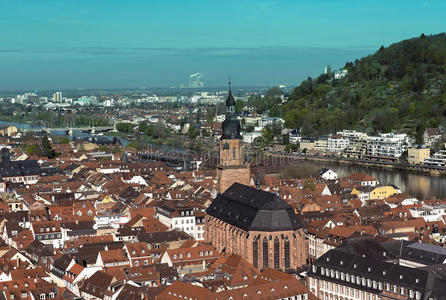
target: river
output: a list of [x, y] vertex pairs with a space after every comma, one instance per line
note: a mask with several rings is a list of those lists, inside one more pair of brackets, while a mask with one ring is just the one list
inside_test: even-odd
[[[314, 175], [315, 171], [322, 168], [329, 168], [337, 172], [338, 177], [345, 177], [352, 173], [366, 173], [378, 179], [381, 184], [392, 184], [398, 187], [404, 193], [410, 194], [421, 200], [428, 199], [433, 197], [440, 198], [446, 197], [446, 177], [441, 177], [431, 176], [423, 174], [400, 170], [393, 170], [375, 167], [367, 167], [349, 164], [341, 164], [329, 162], [309, 161], [300, 161], [293, 161], [292, 168], [297, 170], [301, 175], [306, 177]], [[0, 121], [0, 125], [14, 125], [20, 129], [39, 128], [26, 124], [22, 124]], [[181, 152], [186, 150], [175, 147], [152, 145], [156, 149], [161, 149], [165, 151], [170, 150], [175, 150]], [[74, 130], [74, 137], [81, 138], [91, 136], [91, 134], [85, 132]], [[57, 136], [66, 135], [65, 130], [56, 130], [50, 133]], [[128, 139], [119, 138], [124, 146], [128, 143]], [[276, 166], [283, 169], [288, 166]]]
[[294, 167], [299, 169], [307, 176], [312, 176], [315, 169], [328, 168], [334, 170], [338, 175], [338, 177], [345, 177], [353, 173], [363, 173], [368, 174], [378, 179], [381, 184], [392, 184], [398, 187], [403, 193], [407, 193], [420, 199], [428, 199], [433, 197], [440, 198], [446, 197], [446, 178], [444, 177], [431, 176], [423, 174], [400, 170], [393, 170], [374, 167], [369, 167], [347, 164], [330, 163], [315, 161], [301, 161], [301, 163], [294, 163]]

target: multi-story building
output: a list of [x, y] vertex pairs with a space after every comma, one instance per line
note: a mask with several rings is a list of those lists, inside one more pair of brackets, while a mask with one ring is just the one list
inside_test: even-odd
[[314, 145], [314, 150], [319, 151], [325, 151], [327, 150], [328, 142], [328, 137], [324, 136], [326, 137], [319, 137], [319, 138], [315, 140]]
[[389, 299], [427, 299], [431, 300], [442, 299], [446, 291], [446, 282], [436, 270], [429, 268], [414, 268], [397, 264], [400, 259], [378, 244], [364, 239], [358, 243], [343, 246], [329, 251], [316, 260], [311, 267], [308, 276], [309, 289], [320, 299], [328, 300], [333, 299], [349, 299], [368, 300]]
[[301, 151], [309, 151], [314, 150], [315, 146], [315, 140], [313, 138], [303, 137], [302, 137], [300, 141], [300, 147]]
[[55, 92], [53, 95], [53, 102], [57, 103], [61, 103], [63, 98], [62, 97], [62, 92]]
[[440, 150], [439, 152], [435, 153], [430, 157], [425, 159], [423, 163], [424, 164], [430, 166], [434, 166], [441, 167], [446, 166], [446, 150]]
[[344, 151], [349, 145], [349, 139], [341, 136], [339, 135], [332, 135], [334, 136], [329, 136], [327, 140], [327, 146], [326, 150], [331, 152], [335, 152], [340, 153]]
[[426, 159], [430, 157], [430, 148], [426, 147], [421, 146], [423, 145], [419, 145], [416, 147], [412, 147], [408, 148], [408, 163], [411, 164], [423, 164], [423, 163]]
[[424, 144], [430, 147], [432, 146], [439, 141], [440, 141], [441, 137], [441, 130], [440, 132], [439, 128], [429, 128], [427, 129], [426, 129], [423, 135], [423, 140]]
[[361, 137], [357, 137], [351, 138], [348, 146], [344, 151], [342, 154], [343, 157], [361, 159], [367, 154], [367, 149], [368, 137], [364, 137], [360, 136]]
[[370, 158], [399, 158], [402, 154], [407, 148], [409, 142], [407, 134], [401, 134], [385, 133], [378, 136], [371, 136], [367, 145], [367, 156]]
[[358, 138], [366, 138], [368, 137], [366, 133], [361, 132], [353, 130], [345, 130], [341, 131], [338, 131], [337, 134], [343, 137], [347, 138], [351, 140]]
[[190, 235], [197, 240], [204, 240], [204, 224], [205, 214], [200, 210], [196, 207], [189, 206], [185, 207], [172, 208], [165, 205], [156, 207], [157, 219], [162, 223], [171, 229], [181, 230]]
[[273, 117], [267, 117], [259, 120], [258, 123], [259, 127], [263, 128], [269, 125], [279, 126], [281, 129], [285, 121], [281, 118]]
[[55, 248], [61, 248], [63, 245], [62, 231], [60, 226], [60, 222], [56, 221], [41, 221], [39, 222], [34, 222], [31, 227], [31, 230], [35, 240], [37, 240], [47, 245], [51, 245]]
[[40, 166], [36, 160], [11, 161], [9, 151], [7, 148], [2, 148], [2, 161], [0, 164], [0, 177], [5, 181], [13, 183], [33, 184], [37, 183], [40, 177], [41, 173]]
[[336, 134], [349, 140], [349, 144], [344, 150], [342, 154], [343, 157], [362, 159], [367, 152], [367, 145], [369, 137], [366, 133], [356, 131], [352, 130], [344, 130], [336, 133]]

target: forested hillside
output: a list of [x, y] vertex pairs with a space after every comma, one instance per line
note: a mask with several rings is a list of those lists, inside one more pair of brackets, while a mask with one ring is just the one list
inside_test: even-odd
[[420, 137], [425, 128], [446, 125], [446, 33], [429, 36], [421, 35], [420, 37], [402, 41], [387, 47], [382, 47], [374, 54], [355, 61], [346, 63], [345, 68], [348, 72], [347, 76], [338, 80], [334, 79], [334, 74], [323, 74], [316, 79], [309, 78], [303, 82], [291, 92], [290, 99], [282, 106], [282, 114], [289, 128], [302, 128], [304, 135], [322, 135], [344, 129], [357, 129], [371, 133], [392, 131], [407, 132], [412, 135]]

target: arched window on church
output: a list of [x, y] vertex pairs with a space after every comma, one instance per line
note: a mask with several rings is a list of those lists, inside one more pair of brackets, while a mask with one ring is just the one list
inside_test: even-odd
[[233, 157], [234, 161], [236, 158], [236, 149], [234, 146], [232, 150]]
[[279, 269], [280, 267], [280, 242], [278, 237], [275, 237], [274, 242], [274, 267], [275, 269]]
[[284, 255], [285, 267], [286, 269], [290, 269], [290, 243], [288, 239], [286, 239], [284, 243]]
[[255, 268], [258, 268], [258, 250], [259, 246], [258, 243], [258, 239], [256, 238], [254, 238], [253, 243], [253, 264]]
[[269, 268], [268, 267], [269, 263], [268, 262], [268, 239], [265, 237], [264, 236], [262, 248], [263, 248], [263, 269]]

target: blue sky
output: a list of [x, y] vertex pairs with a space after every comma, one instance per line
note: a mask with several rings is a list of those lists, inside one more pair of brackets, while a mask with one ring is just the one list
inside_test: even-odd
[[188, 75], [195, 72], [205, 73], [203, 80], [207, 86], [220, 86], [225, 84], [229, 72], [235, 85], [263, 85], [282, 84], [295, 85], [308, 76], [316, 76], [322, 72], [325, 65], [329, 64], [336, 68], [341, 66], [347, 61], [372, 53], [381, 45], [387, 45], [407, 38], [444, 31], [446, 27], [446, 1], [442, 0], [368, 0], [314, 0], [310, 1], [290, 0], [238, 0], [216, 1], [209, 0], [119, 1], [108, 0], [72, 1], [56, 0], [23, 1], [1, 0], [0, 5], [0, 89], [69, 88], [104, 88], [177, 86], [188, 83]]

